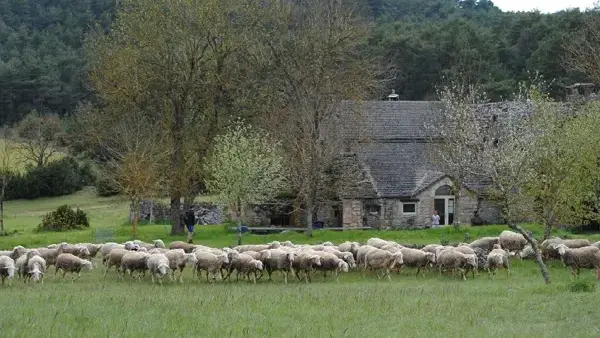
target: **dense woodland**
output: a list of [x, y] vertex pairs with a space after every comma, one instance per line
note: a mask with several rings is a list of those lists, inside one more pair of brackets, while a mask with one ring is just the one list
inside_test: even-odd
[[[403, 100], [423, 100], [434, 98], [436, 85], [443, 84], [446, 78], [463, 78], [466, 82], [481, 84], [492, 100], [506, 98], [514, 91], [517, 83], [530, 77], [537, 71], [547, 79], [553, 80], [550, 92], [559, 99], [565, 92], [563, 86], [586, 80], [585, 76], [567, 71], [564, 66], [563, 40], [567, 34], [580, 27], [587, 14], [577, 10], [546, 14], [532, 12], [504, 13], [488, 0], [369, 0], [369, 8], [377, 24], [367, 46], [373, 53], [383, 57], [395, 68], [392, 86]], [[0, 4], [0, 117], [0, 123], [16, 123], [32, 110], [68, 115], [81, 102], [95, 100], [89, 85], [82, 39], [93, 25], [109, 26], [114, 15], [115, 0], [84, 0], [75, 2], [60, 0], [2, 0]]]

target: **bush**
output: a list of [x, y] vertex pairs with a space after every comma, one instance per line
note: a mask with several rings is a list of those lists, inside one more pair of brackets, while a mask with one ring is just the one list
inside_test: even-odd
[[568, 287], [569, 291], [578, 293], [583, 292], [594, 292], [596, 287], [596, 282], [594, 281], [587, 280], [583, 279], [579, 279], [569, 283]]
[[96, 179], [95, 184], [96, 191], [99, 196], [106, 197], [113, 196], [119, 194], [119, 189], [111, 182], [107, 179], [103, 178], [100, 178]]
[[74, 210], [68, 205], [63, 205], [58, 207], [56, 211], [51, 212], [45, 215], [43, 221], [36, 229], [37, 232], [46, 231], [65, 231], [77, 229], [81, 229], [89, 227], [89, 221], [86, 213], [78, 208]]
[[80, 165], [73, 157], [66, 157], [50, 163], [43, 167], [30, 168], [25, 174], [14, 174], [10, 179], [6, 188], [5, 196], [6, 200], [25, 199], [33, 199], [41, 197], [51, 197], [71, 194], [81, 189], [93, 181], [90, 166], [88, 165]]

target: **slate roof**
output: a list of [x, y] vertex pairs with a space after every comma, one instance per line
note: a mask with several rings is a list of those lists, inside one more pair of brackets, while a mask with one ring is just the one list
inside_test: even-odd
[[[363, 176], [371, 181], [367, 186], [363, 180], [360, 187], [355, 186], [344, 189], [341, 196], [357, 198], [415, 198], [425, 189], [447, 175], [440, 170], [433, 157], [433, 148], [440, 139], [436, 139], [435, 130], [425, 126], [434, 124], [441, 114], [439, 102], [431, 101], [346, 101], [341, 104], [342, 111], [358, 110], [359, 114], [348, 114], [349, 122], [345, 134], [346, 138], [356, 139], [358, 134], [369, 139], [367, 144], [354, 149], [354, 169], [360, 168], [363, 172]], [[528, 111], [527, 107], [510, 102], [506, 103], [480, 105], [481, 118], [491, 118], [491, 114], [496, 114], [517, 109], [519, 113]], [[472, 178], [465, 184], [469, 189], [482, 190], [491, 183], [481, 178]], [[346, 157], [347, 161], [352, 157]]]

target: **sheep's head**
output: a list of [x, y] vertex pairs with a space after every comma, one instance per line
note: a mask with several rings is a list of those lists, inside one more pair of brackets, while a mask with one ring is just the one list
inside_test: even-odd
[[195, 254], [193, 253], [188, 253], [190, 254], [185, 254], [186, 259], [186, 263], [191, 266], [193, 266], [196, 264], [198, 260]]
[[229, 262], [228, 254], [227, 253], [223, 253], [218, 255], [217, 254], [217, 258], [224, 264], [229, 264], [230, 260]]
[[339, 265], [338, 263], [338, 268], [341, 270], [339, 271], [348, 272], [349, 267], [348, 264], [349, 263], [343, 262], [345, 261], [340, 261]]
[[161, 264], [158, 268], [159, 273], [164, 276], [165, 275], [169, 273], [171, 269], [170, 268], [169, 266], [165, 264]]
[[559, 256], [563, 256], [568, 248], [565, 244], [557, 244], [559, 245], [554, 245], [554, 249], [561, 255]]
[[355, 259], [354, 261], [354, 257], [351, 253], [345, 252], [347, 253], [343, 253], [342, 258], [345, 262], [346, 261], [350, 268], [355, 268], [356, 266]]
[[286, 257], [289, 262], [294, 262], [295, 258], [295, 254], [293, 253], [288, 253], [287, 252]]
[[262, 271], [264, 267], [263, 268], [263, 263], [259, 260], [253, 260], [252, 263], [255, 269]]
[[332, 242], [328, 241], [321, 244], [324, 246], [334, 246], [334, 244]]
[[15, 260], [27, 252], [27, 250], [22, 246], [17, 246], [13, 248], [12, 258]]
[[390, 268], [394, 268], [397, 267], [401, 268], [403, 264], [403, 256], [401, 251], [399, 251], [397, 252], [392, 254], [392, 264]]
[[78, 252], [78, 256], [82, 258], [86, 258], [91, 256], [90, 252], [87, 247], [83, 246], [79, 248]]
[[311, 255], [309, 259], [312, 264], [317, 266], [321, 266], [321, 261], [320, 256], [316, 255]]
[[283, 241], [282, 245], [288, 247], [294, 247], [294, 244], [290, 241], [289, 240], [284, 242]]
[[16, 269], [14, 266], [10, 266], [6, 269], [7, 271], [8, 278], [12, 279], [14, 278], [14, 274]]
[[425, 255], [426, 259], [429, 263], [429, 264], [434, 265], [436, 262], [436, 258], [434, 253], [427, 252]]
[[124, 243], [124, 247], [126, 251], [127, 250], [134, 251], [138, 249], [136, 249], [136, 245], [135, 243], [131, 241], [128, 241]]
[[276, 249], [281, 247], [281, 243], [277, 241], [272, 241], [274, 242], [269, 243], [269, 248], [272, 249]]
[[268, 250], [264, 250], [260, 252], [261, 256], [261, 259], [270, 259], [272, 256], [270, 251]]
[[82, 260], [81, 266], [83, 271], [84, 270], [91, 271], [93, 269], [91, 261], [87, 260]]
[[34, 282], [38, 282], [40, 281], [42, 276], [43, 276], [43, 272], [40, 270], [38, 266], [35, 266], [29, 273], [34, 281]]
[[153, 240], [153, 243], [156, 248], [164, 248], [166, 247], [164, 243], [161, 239], [155, 239], [157, 240]]
[[230, 261], [237, 259], [239, 259], [240, 256], [238, 252], [233, 250], [232, 250], [227, 253], [227, 254]]
[[467, 265], [476, 269], [478, 265], [477, 260], [477, 256], [474, 254], [467, 254], [469, 255], [465, 255], [466, 259], [466, 263]]

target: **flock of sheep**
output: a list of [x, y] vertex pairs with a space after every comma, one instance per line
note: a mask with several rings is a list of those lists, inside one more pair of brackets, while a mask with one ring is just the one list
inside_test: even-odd
[[[18, 246], [9, 251], [0, 251], [0, 277], [3, 285], [7, 278], [9, 286], [16, 275], [25, 282], [32, 281], [42, 283], [47, 270], [50, 266], [55, 265], [55, 275], [61, 271], [64, 279], [66, 273], [71, 273], [73, 281], [79, 278], [82, 271], [94, 268], [91, 259], [98, 256], [104, 267], [104, 278], [113, 266], [119, 279], [126, 273], [141, 280], [148, 272], [153, 282], [158, 281], [162, 286], [164, 277], [183, 283], [182, 275], [186, 266], [191, 266], [199, 279], [205, 271], [207, 281], [215, 282], [218, 274], [221, 280], [227, 280], [235, 270], [237, 279], [241, 276], [255, 283], [266, 272], [270, 281], [274, 271], [281, 271], [287, 284], [290, 275], [310, 283], [312, 273], [322, 272], [325, 279], [328, 272], [338, 280], [340, 273], [355, 269], [375, 272], [379, 278], [387, 277], [391, 281], [390, 273], [406, 267], [416, 268], [417, 275], [423, 270], [437, 269], [440, 274], [446, 270], [465, 279], [470, 271], [474, 277], [477, 270], [486, 270], [494, 275], [499, 267], [509, 272], [509, 257], [534, 258], [533, 250], [522, 235], [511, 231], [503, 231], [499, 237], [485, 237], [469, 243], [462, 243], [456, 246], [427, 245], [419, 249], [406, 247], [395, 242], [374, 238], [369, 239], [364, 246], [356, 242], [345, 242], [337, 246], [329, 242], [317, 245], [299, 245], [288, 241], [257, 245], [242, 245], [231, 248], [214, 248], [175, 241], [167, 248], [162, 240], [156, 240], [151, 244], [138, 241], [129, 241], [122, 244], [112, 242], [101, 244], [82, 243], [76, 244], [61, 243], [42, 248], [26, 248]], [[545, 259], [558, 258], [578, 276], [580, 269], [596, 269], [596, 277], [600, 280], [600, 242], [592, 243], [585, 239], [570, 240], [553, 238], [541, 243], [540, 248]]]

